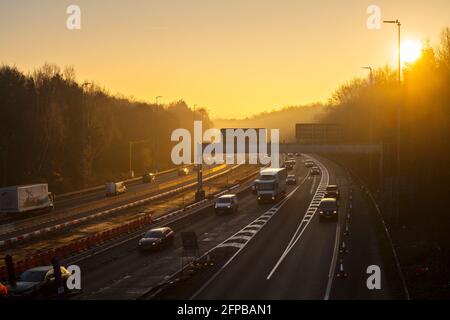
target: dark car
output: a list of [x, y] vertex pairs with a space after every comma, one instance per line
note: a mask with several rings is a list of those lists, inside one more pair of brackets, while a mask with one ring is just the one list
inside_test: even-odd
[[322, 222], [326, 220], [330, 220], [337, 221], [338, 219], [338, 207], [337, 200], [334, 198], [323, 198], [320, 203], [318, 208], [319, 212], [319, 221]]
[[286, 179], [286, 184], [290, 185], [294, 185], [297, 184], [297, 179], [295, 175], [288, 175]]
[[288, 170], [292, 170], [295, 166], [295, 160], [288, 160], [286, 161], [285, 162], [285, 168]]
[[151, 183], [155, 181], [156, 179], [156, 178], [155, 174], [151, 173], [145, 173], [142, 177], [142, 181], [145, 183]]
[[332, 198], [339, 199], [339, 191], [337, 185], [328, 185], [325, 192], [325, 197], [328, 198]]
[[320, 175], [321, 173], [320, 169], [317, 167], [312, 167], [310, 171], [311, 175]]
[[171, 228], [167, 227], [163, 227], [159, 228], [155, 228], [150, 230], [146, 232], [140, 240], [138, 244], [140, 249], [144, 251], [147, 250], [160, 250], [166, 247], [173, 245], [174, 241], [174, 232]]
[[314, 167], [315, 163], [312, 161], [309, 160], [305, 162], [305, 167], [310, 168]]
[[[22, 273], [17, 280], [16, 285], [8, 285], [9, 298], [14, 299], [32, 299], [47, 298], [56, 296], [57, 290], [53, 266], [40, 266], [28, 270]], [[70, 273], [66, 268], [61, 266], [61, 273], [62, 283], [66, 292], [67, 292], [66, 282], [70, 275]]]

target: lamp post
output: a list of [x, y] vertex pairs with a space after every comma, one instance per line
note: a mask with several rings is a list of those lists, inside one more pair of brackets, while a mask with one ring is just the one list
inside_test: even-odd
[[163, 98], [163, 96], [157, 96], [155, 97], [156, 105], [159, 105], [159, 99]]
[[81, 160], [82, 168], [82, 184], [86, 186], [88, 176], [90, 173], [88, 161], [87, 157], [89, 141], [88, 140], [88, 132], [90, 128], [90, 119], [89, 110], [87, 106], [86, 91], [87, 86], [94, 85], [90, 82], [85, 82], [81, 84], [82, 94], [82, 104], [81, 108], [82, 126], [82, 134], [81, 132], [82, 140], [82, 162]]
[[369, 77], [371, 86], [373, 83], [373, 68], [370, 66], [365, 66], [360, 68], [364, 69], [369, 70], [370, 74]]
[[[397, 160], [397, 172], [396, 195], [396, 207], [395, 205], [396, 218], [395, 222], [399, 222], [400, 210], [400, 184], [401, 180], [400, 176], [401, 164], [400, 152], [401, 140], [400, 134], [401, 132], [401, 114], [400, 101], [397, 106]], [[401, 22], [398, 19], [394, 20], [386, 20], [382, 23], [391, 24], [397, 24], [398, 34], [398, 83], [400, 89], [401, 81], [401, 75], [402, 71], [401, 62]]]

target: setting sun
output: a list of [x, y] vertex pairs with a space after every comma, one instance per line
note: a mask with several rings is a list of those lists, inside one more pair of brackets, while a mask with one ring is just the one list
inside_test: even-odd
[[401, 61], [404, 63], [411, 63], [415, 61], [420, 57], [422, 50], [422, 44], [420, 41], [416, 40], [406, 40], [402, 42], [401, 47]]

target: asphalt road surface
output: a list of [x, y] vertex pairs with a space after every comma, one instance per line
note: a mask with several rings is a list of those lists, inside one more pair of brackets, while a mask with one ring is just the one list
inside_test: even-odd
[[[268, 223], [225, 268], [220, 270], [213, 280], [202, 286], [191, 298], [198, 299], [328, 299], [405, 299], [406, 297], [391, 248], [379, 218], [372, 204], [362, 194], [357, 185], [350, 186], [349, 177], [346, 171], [330, 161], [319, 158], [328, 170], [331, 184], [338, 184], [341, 191], [339, 223], [333, 222], [320, 223], [316, 214], [300, 236], [296, 233], [311, 200], [312, 190], [306, 185], [295, 192], [277, 212]], [[366, 283], [369, 276], [366, 272], [369, 265], [379, 266], [381, 271], [381, 289], [369, 290]], [[350, 204], [349, 197], [350, 188], [352, 188], [352, 205], [349, 236], [343, 235]], [[346, 253], [340, 253], [342, 239], [346, 242]], [[344, 272], [340, 274], [341, 260]], [[290, 249], [284, 256], [286, 248]]]
[[[370, 199], [355, 182], [351, 180], [346, 170], [326, 159], [317, 157], [326, 169], [328, 178], [307, 176], [308, 171], [299, 160], [295, 170], [300, 181], [305, 180], [301, 185], [287, 188], [290, 194], [274, 212], [273, 216], [267, 222], [228, 263], [212, 276], [179, 292], [175, 297], [181, 299], [333, 299], [406, 299], [406, 295], [391, 246], [379, 215]], [[167, 279], [181, 268], [182, 247], [179, 233], [183, 231], [196, 231], [202, 253], [214, 248], [259, 217], [270, 211], [272, 205], [257, 205], [256, 196], [246, 191], [240, 198], [240, 209], [237, 214], [218, 216], [214, 214], [212, 207], [203, 208], [196, 217], [174, 226], [176, 234], [175, 244], [172, 248], [154, 253], [142, 253], [136, 248], [139, 234], [76, 262], [82, 269], [82, 292], [74, 299], [137, 299], [157, 284]], [[317, 214], [310, 216], [311, 204], [317, 196], [320, 181], [338, 185], [341, 193], [339, 222], [328, 222], [320, 223]], [[381, 288], [370, 290], [367, 285], [368, 266], [379, 266]], [[341, 253], [342, 241], [346, 242], [345, 250]], [[348, 224], [349, 235], [344, 232]]]

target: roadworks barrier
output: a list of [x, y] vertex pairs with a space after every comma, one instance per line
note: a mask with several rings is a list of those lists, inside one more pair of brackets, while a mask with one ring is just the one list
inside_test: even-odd
[[[121, 236], [124, 234], [132, 232], [142, 228], [147, 225], [152, 223], [153, 221], [151, 213], [123, 225], [100, 232], [99, 232], [88, 237], [79, 239], [68, 244], [53, 248], [46, 251], [37, 253], [31, 256], [29, 256], [21, 260], [14, 262], [16, 276], [28, 269], [39, 266], [46, 265], [50, 265], [53, 257], [61, 258], [80, 253], [97, 246], [105, 242], [112, 240]], [[8, 278], [6, 266], [2, 266], [0, 269], [0, 279], [4, 280]]]

